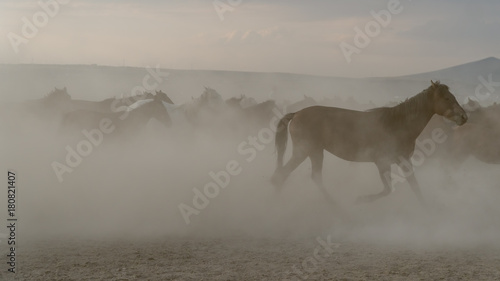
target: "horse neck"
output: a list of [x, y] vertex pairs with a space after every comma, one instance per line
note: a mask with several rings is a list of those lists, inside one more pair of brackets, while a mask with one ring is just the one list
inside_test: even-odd
[[399, 119], [398, 124], [400, 125], [398, 129], [406, 133], [408, 137], [412, 139], [416, 139], [424, 129], [431, 119], [435, 113], [432, 107], [431, 101], [429, 99], [426, 91], [425, 91], [415, 96], [404, 102], [394, 107], [394, 110], [398, 112], [395, 117]]
[[127, 116], [129, 126], [133, 126], [134, 128], [147, 124], [148, 121], [154, 117], [151, 113], [152, 107], [154, 101], [151, 102], [143, 105], [135, 109], [130, 111], [128, 118]]

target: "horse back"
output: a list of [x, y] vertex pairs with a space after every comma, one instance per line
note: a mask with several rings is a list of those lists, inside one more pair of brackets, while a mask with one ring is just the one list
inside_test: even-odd
[[341, 158], [351, 161], [371, 162], [380, 155], [397, 154], [401, 153], [406, 150], [413, 150], [414, 146], [414, 142], [403, 146], [397, 135], [390, 132], [386, 126], [381, 122], [377, 112], [352, 110], [343, 108], [319, 106], [312, 106], [296, 112], [290, 124], [290, 133], [294, 143], [303, 143], [310, 147], [317, 149], [324, 149]]

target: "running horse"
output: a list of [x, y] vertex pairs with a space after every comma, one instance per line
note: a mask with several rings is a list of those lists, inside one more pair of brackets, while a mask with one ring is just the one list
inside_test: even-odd
[[172, 121], [163, 102], [169, 103], [170, 99], [166, 100], [166, 95], [160, 91], [152, 99], [139, 101], [140, 105], [134, 107], [130, 107], [126, 110], [108, 113], [86, 110], [76, 110], [66, 114], [62, 121], [60, 131], [68, 133], [80, 132], [85, 129], [88, 130], [100, 128], [102, 120], [109, 119], [115, 128], [112, 135], [120, 135], [137, 133], [152, 119], [156, 119], [167, 128], [172, 126]]
[[[366, 111], [358, 111], [334, 107], [314, 106], [306, 108], [294, 113], [287, 114], [279, 121], [276, 134], [275, 143], [277, 151], [277, 167], [271, 181], [279, 190], [290, 173], [294, 170], [307, 158], [311, 159], [312, 169], [312, 179], [325, 195], [327, 200], [334, 202], [328, 196], [322, 180], [322, 169], [325, 150], [345, 160], [359, 162], [373, 162], [377, 167], [384, 186], [383, 190], [379, 193], [361, 196], [357, 198], [357, 202], [370, 202], [388, 195], [392, 190], [391, 167], [394, 163], [398, 165], [404, 170], [413, 168], [407, 166], [414, 151], [416, 139], [435, 113], [453, 121], [458, 125], [464, 124], [468, 118], [464, 110], [446, 85], [431, 80], [431, 86], [414, 96], [393, 107], [386, 107], [376, 108]], [[409, 173], [405, 173], [406, 179], [420, 202], [424, 203], [419, 187], [412, 169]], [[283, 166], [283, 159], [288, 138], [289, 129], [293, 146], [291, 159]]]

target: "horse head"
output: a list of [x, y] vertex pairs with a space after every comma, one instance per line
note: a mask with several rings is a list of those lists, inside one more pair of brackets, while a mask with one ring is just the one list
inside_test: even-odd
[[207, 106], [213, 109], [218, 108], [222, 105], [224, 104], [224, 100], [223, 100], [221, 95], [215, 90], [211, 88], [205, 86], [205, 90], [200, 97], [200, 104], [204, 106]]
[[437, 81], [435, 82], [431, 80], [431, 86], [427, 90], [430, 95], [432, 102], [434, 113], [435, 113], [455, 122], [458, 125], [462, 125], [467, 122], [468, 117], [464, 109], [460, 106], [455, 97], [449, 90], [448, 86]]
[[164, 102], [171, 104], [174, 104], [172, 100], [168, 97], [166, 93], [165, 93], [160, 90], [161, 91], [155, 91], [156, 95], [155, 94], [155, 98], [158, 97]]
[[151, 116], [156, 119], [160, 122], [166, 127], [171, 127], [172, 125], [172, 121], [169, 114], [168, 113], [167, 109], [163, 103], [165, 101], [163, 95], [157, 95], [159, 94], [155, 95], [154, 95], [153, 99], [154, 100], [149, 103], [150, 104], [150, 108], [149, 110], [152, 115]]

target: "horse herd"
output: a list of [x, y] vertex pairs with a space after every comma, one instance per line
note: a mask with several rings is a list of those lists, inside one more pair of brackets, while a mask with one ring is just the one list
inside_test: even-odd
[[210, 88], [206, 88], [200, 96], [180, 105], [175, 104], [164, 92], [160, 91], [153, 93], [146, 92], [141, 95], [122, 98], [110, 98], [100, 101], [92, 101], [72, 99], [66, 88], [56, 89], [41, 99], [32, 100], [21, 103], [4, 106], [3, 111], [7, 116], [19, 115], [11, 119], [38, 121], [37, 126], [42, 126], [45, 131], [54, 132], [60, 135], [75, 135], [85, 129], [98, 128], [100, 120], [109, 119], [116, 127], [112, 135], [122, 138], [132, 137], [138, 134], [154, 120], [163, 126], [163, 130], [190, 128], [194, 130], [210, 132], [219, 134], [225, 132], [236, 133], [234, 132], [245, 133], [249, 130], [261, 127], [269, 120], [276, 105], [274, 101], [269, 100], [258, 104], [254, 99], [243, 96], [224, 100], [219, 93]]
[[[391, 168], [393, 164], [410, 171], [404, 176], [420, 202], [425, 202], [411, 167], [403, 163], [410, 163], [418, 139], [429, 137], [433, 128], [441, 128], [448, 138], [438, 154], [447, 162], [446, 166], [458, 168], [470, 155], [485, 163], [500, 163], [500, 150], [498, 146], [500, 106], [495, 104], [485, 108], [471, 100], [461, 106], [445, 84], [431, 81], [431, 85], [420, 93], [395, 106], [358, 110], [320, 105], [312, 98], [304, 96], [304, 100], [284, 107], [272, 99], [258, 104], [254, 99], [243, 96], [224, 100], [214, 89], [206, 88], [201, 96], [178, 106], [162, 91], [125, 98], [112, 98], [96, 102], [72, 99], [65, 88], [56, 89], [44, 98], [23, 103], [22, 107], [36, 119], [49, 120], [50, 128], [61, 134], [75, 134], [84, 129], [98, 128], [100, 120], [109, 119], [116, 125], [115, 136], [133, 136], [154, 120], [167, 131], [173, 128], [188, 128], [219, 134], [229, 132], [244, 136], [269, 124], [276, 108], [287, 114], [280, 120], [276, 129], [275, 143], [277, 154], [277, 166], [271, 181], [279, 191], [288, 176], [305, 160], [309, 157], [312, 167], [311, 177], [330, 202], [322, 178], [324, 150], [346, 161], [375, 163], [384, 187], [379, 193], [359, 197], [358, 202], [369, 202], [388, 195], [392, 189]], [[291, 159], [284, 164], [283, 160], [289, 134], [293, 145]]]

